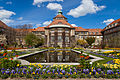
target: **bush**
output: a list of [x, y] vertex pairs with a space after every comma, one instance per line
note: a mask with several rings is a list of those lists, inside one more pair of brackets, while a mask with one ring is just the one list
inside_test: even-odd
[[42, 77], [43, 79], [47, 79], [48, 78], [48, 74], [43, 74]]
[[27, 73], [26, 78], [32, 78], [32, 77], [29, 73], [28, 75]]
[[12, 74], [11, 73], [10, 78], [16, 78], [17, 76], [18, 75]]
[[76, 74], [72, 74], [71, 77], [72, 78], [77, 78], [77, 75]]
[[10, 76], [7, 74], [3, 74], [5, 75], [1, 75], [2, 80], [3, 79], [6, 79]]
[[21, 63], [20, 62], [16, 60], [15, 61], [6, 59], [2, 59], [4, 60], [1, 60], [0, 67], [1, 70], [2, 68], [9, 69], [7, 68], [11, 69], [19, 66], [16, 65]]
[[34, 79], [39, 79], [41, 77], [38, 75], [34, 75]]
[[60, 74], [56, 75], [59, 77], [57, 78], [62, 78], [64, 76]]

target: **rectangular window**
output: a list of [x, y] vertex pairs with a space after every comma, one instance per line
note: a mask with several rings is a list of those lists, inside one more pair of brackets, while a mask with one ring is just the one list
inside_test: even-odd
[[51, 40], [52, 43], [53, 41], [54, 43], [55, 39], [52, 35]]
[[62, 29], [58, 29], [58, 32], [63, 32], [63, 30]]
[[69, 37], [65, 37], [65, 42], [69, 42]]
[[58, 42], [62, 42], [62, 36], [58, 36]]

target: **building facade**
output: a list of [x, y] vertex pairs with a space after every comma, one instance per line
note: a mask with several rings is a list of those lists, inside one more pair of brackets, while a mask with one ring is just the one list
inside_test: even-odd
[[28, 25], [27, 24], [25, 28], [25, 25], [24, 25], [20, 27], [24, 27], [24, 28], [20, 28], [14, 29], [10, 27], [9, 27], [3, 23], [1, 21], [0, 25], [1, 35], [0, 33], [1, 38], [0, 36], [0, 41], [1, 43], [5, 43], [10, 44], [8, 43], [12, 41], [13, 43], [15, 42], [19, 45], [25, 45], [24, 37], [29, 33], [31, 32], [35, 34], [37, 36], [41, 38], [41, 35], [45, 40], [45, 46], [50, 47], [74, 47], [76, 43], [77, 40], [79, 39], [83, 39], [83, 40], [88, 37], [95, 37], [96, 39], [95, 43], [92, 45], [97, 45], [101, 44], [102, 36], [101, 31], [103, 30], [101, 29], [85, 29], [81, 27], [74, 27], [69, 23], [68, 22], [67, 18], [65, 17], [61, 11], [59, 11], [56, 17], [54, 17], [52, 22], [47, 26], [43, 27], [38, 27], [33, 29], [28, 27], [32, 27]]
[[0, 22], [0, 44], [6, 44], [7, 39], [6, 38], [6, 34], [5, 33], [7, 25], [5, 25], [1, 20]]
[[10, 27], [9, 27], [4, 23], [1, 21], [0, 22], [0, 44], [5, 44], [10, 45], [14, 44], [15, 40], [16, 42], [16, 38], [15, 34], [16, 32], [14, 28]]
[[39, 27], [33, 30], [32, 32], [38, 36], [43, 36], [45, 39], [47, 48], [48, 47], [73, 47], [75, 43], [76, 40], [80, 39], [84, 39], [88, 37], [95, 37], [96, 39], [95, 43], [93, 44], [96, 45], [101, 44], [102, 36], [101, 32], [103, 30], [101, 29], [85, 29], [81, 27], [74, 27], [69, 23], [68, 22], [66, 17], [64, 16], [63, 15], [61, 11], [59, 11], [57, 16], [53, 18], [53, 20], [48, 26], [44, 27]]
[[116, 20], [111, 23], [102, 30], [103, 39], [102, 43], [104, 47], [105, 46], [112, 48], [120, 48], [120, 19], [119, 19], [117, 20]]

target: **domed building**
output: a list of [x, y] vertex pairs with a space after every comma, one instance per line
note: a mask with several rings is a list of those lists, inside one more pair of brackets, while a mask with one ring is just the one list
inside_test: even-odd
[[120, 19], [116, 20], [111, 23], [102, 30], [103, 40], [102, 44], [104, 45], [102, 46], [106, 46], [112, 48], [120, 48]]
[[56, 17], [53, 18], [53, 20], [48, 26], [44, 27], [39, 27], [33, 30], [32, 32], [38, 36], [39, 38], [39, 36], [43, 36], [44, 37], [46, 42], [45, 45], [48, 47], [71, 47], [75, 46], [77, 40], [80, 39], [85, 39], [87, 37], [95, 37], [96, 39], [95, 43], [93, 44], [96, 45], [101, 44], [102, 37], [101, 30], [103, 29], [85, 29], [81, 27], [73, 27], [69, 22], [68, 24], [67, 18], [63, 15], [62, 11], [59, 11]]
[[47, 40], [46, 44], [47, 42], [47, 46], [52, 47], [70, 47], [73, 45], [71, 44], [72, 40], [76, 39], [75, 38], [75, 29], [72, 25], [68, 23], [67, 18], [64, 16], [63, 16], [61, 11], [59, 11], [57, 16], [53, 18], [52, 24], [51, 22], [48, 26], [45, 27], [45, 35]]

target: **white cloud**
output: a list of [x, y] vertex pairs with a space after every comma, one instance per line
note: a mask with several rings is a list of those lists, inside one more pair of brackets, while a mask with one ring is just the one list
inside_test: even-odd
[[70, 24], [74, 27], [79, 27], [75, 24]]
[[23, 17], [19, 17], [18, 20], [23, 20]]
[[36, 27], [40, 27], [42, 25], [40, 24], [36, 24]]
[[0, 20], [7, 24], [10, 23], [14, 22], [14, 20], [3, 18], [5, 19]]
[[47, 6], [48, 9], [53, 10], [58, 10], [62, 9], [62, 6], [60, 4], [56, 3], [49, 3]]
[[103, 23], [106, 23], [104, 24], [109, 25], [112, 21], [113, 23], [114, 19], [106, 19], [108, 20], [104, 20]]
[[86, 16], [84, 15], [91, 14], [96, 13], [96, 12], [101, 10], [105, 8], [107, 6], [97, 6], [97, 4], [96, 4], [91, 0], [82, 0], [81, 5], [80, 5], [76, 8], [75, 9], [71, 9], [67, 14], [68, 15], [70, 15], [76, 18], [82, 16]]
[[45, 2], [51, 2], [55, 1], [59, 2], [60, 1], [64, 1], [62, 0], [34, 0], [33, 5], [34, 5]]
[[0, 9], [3, 9], [5, 7], [0, 6]]
[[43, 24], [43, 26], [45, 26], [49, 25], [52, 21], [45, 21]]
[[6, 4], [12, 4], [11, 0], [10, 2], [6, 2]]
[[41, 7], [38, 3], [37, 7]]
[[7, 24], [11, 22], [12, 22], [14, 21], [9, 18], [13, 15], [15, 15], [17, 14], [11, 11], [5, 10], [0, 10], [0, 20]]

